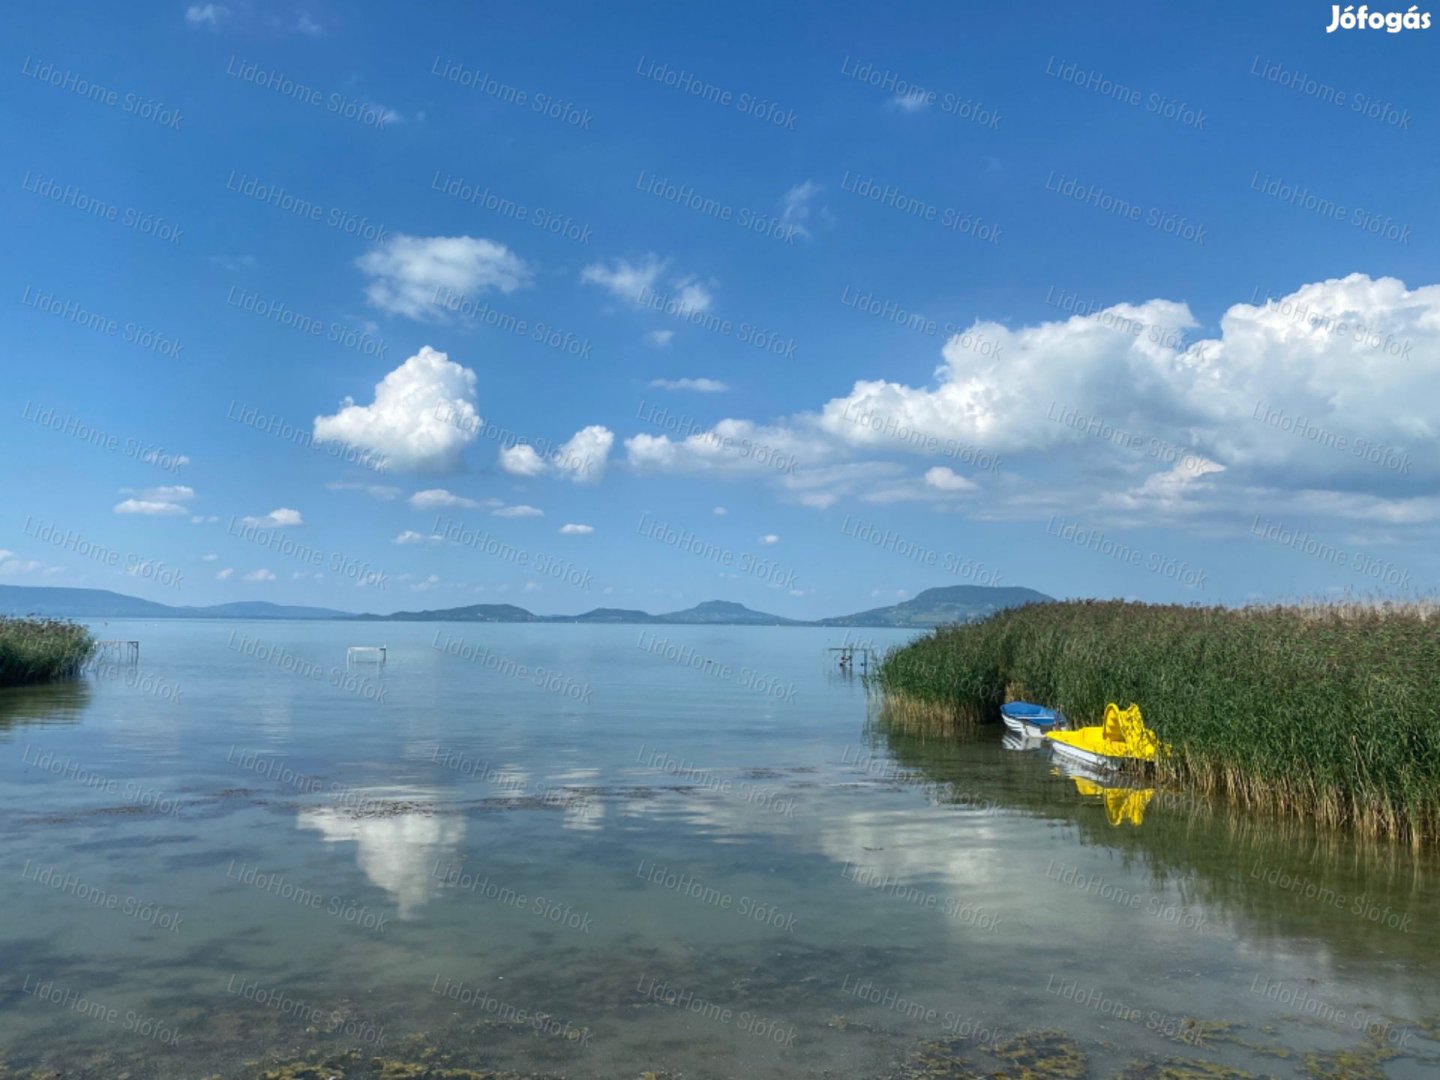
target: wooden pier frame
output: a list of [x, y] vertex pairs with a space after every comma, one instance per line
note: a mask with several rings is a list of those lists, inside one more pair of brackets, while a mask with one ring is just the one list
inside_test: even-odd
[[374, 663], [382, 666], [386, 663], [388, 654], [387, 646], [348, 646], [346, 657], [347, 667], [354, 663]]
[[95, 659], [103, 658], [131, 664], [138, 664], [140, 652], [140, 642], [136, 640], [110, 639], [95, 640]]

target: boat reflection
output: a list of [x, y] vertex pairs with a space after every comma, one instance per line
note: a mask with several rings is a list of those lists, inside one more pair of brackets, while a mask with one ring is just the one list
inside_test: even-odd
[[1127, 824], [1139, 827], [1143, 822], [1145, 812], [1156, 791], [1153, 787], [1126, 786], [1123, 775], [1113, 771], [1092, 768], [1071, 759], [1056, 757], [1053, 775], [1068, 777], [1073, 781], [1077, 792], [1088, 800], [1097, 801], [1104, 805], [1109, 823], [1116, 828]]

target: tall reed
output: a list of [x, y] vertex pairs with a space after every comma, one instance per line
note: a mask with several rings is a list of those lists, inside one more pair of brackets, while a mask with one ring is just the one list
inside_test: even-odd
[[77, 673], [94, 648], [94, 638], [84, 626], [58, 620], [15, 618], [0, 616], [0, 687], [21, 685], [70, 676]]
[[1312, 817], [1322, 823], [1415, 840], [1440, 838], [1440, 621], [1432, 605], [1295, 605], [1229, 609], [1086, 601], [1025, 606], [999, 613], [981, 622], [943, 629], [886, 655], [873, 681], [885, 695], [927, 704], [973, 723], [997, 719], [1000, 703], [1018, 698], [1058, 708], [1080, 723], [1098, 723], [1107, 701], [1140, 704], [1145, 720], [1172, 749], [1156, 766], [1158, 778], [1204, 792], [1224, 795], [1247, 807]]

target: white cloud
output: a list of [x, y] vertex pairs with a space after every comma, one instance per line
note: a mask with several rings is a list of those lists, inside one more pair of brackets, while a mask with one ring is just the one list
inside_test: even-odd
[[12, 551], [0, 549], [0, 574], [15, 575], [39, 572], [48, 572], [59, 571], [60, 567], [50, 567], [41, 561], [21, 559]]
[[527, 505], [516, 505], [499, 508], [491, 512], [496, 516], [509, 518], [532, 517], [543, 516], [543, 511], [535, 507]]
[[153, 516], [161, 516], [182, 515], [188, 512], [185, 507], [176, 503], [132, 498], [121, 501], [113, 507], [113, 512], [120, 514], [129, 514]]
[[549, 474], [580, 484], [597, 483], [603, 478], [614, 441], [614, 433], [600, 425], [590, 425], [576, 433], [572, 438], [543, 456], [527, 443], [501, 449], [499, 453], [499, 464], [509, 474], [526, 477], [536, 477]]
[[517, 444], [510, 447], [503, 447], [499, 452], [499, 463], [502, 470], [513, 475], [531, 477], [543, 475], [547, 467], [545, 460], [529, 444]]
[[449, 359], [446, 354], [425, 346], [376, 384], [374, 402], [367, 406], [356, 405], [348, 396], [335, 416], [316, 416], [313, 433], [319, 442], [339, 442], [375, 455], [393, 467], [416, 472], [458, 471], [465, 446], [477, 438], [482, 422], [475, 406], [476, 374]]
[[190, 518], [190, 523], [195, 524], [209, 524], [219, 522], [219, 517], [215, 515], [195, 515]]
[[798, 427], [785, 425], [761, 426], [747, 420], [725, 419], [709, 430], [675, 440], [666, 435], [639, 434], [624, 441], [630, 465], [642, 472], [760, 474], [768, 473], [778, 476], [805, 462], [826, 460], [834, 456], [833, 440]]
[[271, 571], [267, 569], [259, 569], [243, 576], [243, 580], [254, 583], [266, 583], [276, 581], [276, 575]]
[[185, 21], [192, 26], [209, 26], [212, 30], [218, 28], [220, 21], [229, 14], [229, 9], [224, 5], [213, 3], [193, 4], [185, 10]]
[[713, 508], [712, 513], [717, 516], [724, 516], [728, 515], [728, 509], [723, 506], [717, 506]]
[[758, 542], [764, 545], [772, 545], [780, 543], [780, 537], [775, 534], [767, 534], [758, 538]]
[[[637, 263], [619, 257], [609, 263], [595, 263], [583, 268], [579, 277], [582, 283], [601, 286], [619, 298], [635, 306], [643, 306], [642, 295], [648, 292], [656, 292], [663, 276], [667, 278], [665, 289], [674, 303], [674, 314], [679, 317], [707, 312], [714, 303], [711, 288], [693, 275], [669, 275], [670, 262], [651, 252]], [[670, 335], [662, 339], [650, 335], [651, 344], [669, 344]]]
[[328, 490], [347, 491], [345, 490], [362, 491], [375, 498], [385, 501], [392, 501], [403, 493], [403, 489], [389, 485], [368, 484], [355, 482], [330, 482], [326, 484]]
[[610, 264], [596, 263], [583, 267], [580, 277], [581, 283], [598, 285], [608, 290], [621, 299], [633, 304], [639, 303], [641, 294], [647, 290], [653, 291], [660, 276], [667, 266], [667, 261], [652, 253], [645, 256], [641, 262], [634, 263], [622, 258], [615, 259]]
[[[644, 435], [625, 440], [631, 464], [642, 470], [681, 473], [726, 470], [761, 475], [753, 461], [716, 446], [726, 436], [750, 439], [796, 455], [797, 472], [772, 478], [794, 499], [820, 508], [848, 495], [875, 501], [907, 497], [945, 503], [988, 474], [985, 460], [1001, 465], [976, 516], [1096, 503], [1102, 495], [1157, 515], [1206, 510], [1229, 515], [1278, 491], [1368, 495], [1368, 512], [1383, 519], [1423, 516], [1425, 508], [1411, 501], [1435, 490], [1440, 470], [1440, 284], [1409, 289], [1398, 279], [1353, 275], [1303, 286], [1272, 303], [1237, 303], [1223, 313], [1215, 336], [1194, 340], [1198, 323], [1186, 304], [1156, 298], [1017, 328], [982, 319], [945, 343], [933, 380], [920, 385], [866, 378], [821, 407], [767, 425], [727, 418], [709, 431], [680, 440]], [[858, 455], [917, 455], [951, 471], [920, 482], [887, 476]], [[1356, 504], [1340, 499], [1326, 513]]]
[[210, 562], [218, 560], [218, 555], [214, 554], [206, 554], [201, 556], [201, 561]]
[[675, 334], [674, 330], [656, 330], [648, 332], [644, 335], [645, 342], [657, 348], [663, 348], [668, 346], [674, 338]]
[[444, 489], [437, 488], [418, 491], [411, 495], [409, 502], [411, 506], [421, 509], [427, 509], [445, 507], [477, 508], [480, 504], [474, 500], [454, 494]]
[[810, 235], [806, 225], [811, 213], [810, 202], [821, 189], [819, 185], [811, 181], [806, 181], [789, 189], [784, 197], [781, 221], [787, 235], [795, 235], [806, 237]]
[[713, 295], [708, 287], [693, 277], [686, 277], [676, 282], [672, 288], [677, 317], [685, 317], [695, 314], [702, 314], [710, 310], [713, 305]]
[[401, 234], [356, 259], [356, 265], [372, 279], [365, 292], [369, 303], [382, 310], [416, 319], [437, 319], [445, 317], [445, 303], [453, 297], [472, 298], [492, 289], [507, 294], [529, 283], [533, 274], [529, 266], [502, 243], [468, 236], [446, 237], [416, 237]]
[[114, 513], [153, 516], [171, 516], [188, 514], [189, 510], [182, 504], [194, 498], [195, 493], [192, 488], [182, 485], [170, 485], [140, 489], [122, 488], [119, 493], [135, 496], [124, 500], [113, 507]]
[[559, 532], [564, 535], [589, 535], [594, 533], [594, 527], [586, 524], [571, 524], [567, 523], [560, 528]]
[[281, 507], [274, 510], [263, 516], [248, 516], [241, 519], [244, 525], [263, 528], [272, 528], [295, 527], [303, 525], [302, 514], [294, 509]]
[[230, 272], [238, 272], [253, 269], [258, 265], [258, 261], [253, 255], [243, 254], [238, 256], [214, 255], [208, 257], [208, 261]]
[[957, 473], [951, 467], [937, 466], [929, 469], [924, 476], [924, 483], [929, 487], [948, 492], [978, 490], [978, 485]]
[[903, 112], [912, 113], [922, 111], [930, 105], [930, 91], [918, 87], [903, 94], [896, 94], [888, 101], [891, 106]]
[[551, 465], [558, 474], [576, 483], [595, 483], [602, 479], [614, 441], [614, 435], [609, 429], [599, 425], [590, 425], [580, 430], [560, 448]]
[[315, 37], [323, 36], [324, 30], [322, 26], [308, 14], [302, 12], [296, 22], [296, 30], [304, 35]]
[[216, 579], [221, 581], [228, 580], [233, 576], [235, 572], [233, 568], [225, 568], [216, 573]]
[[705, 377], [697, 378], [687, 378], [677, 379], [655, 379], [650, 382], [651, 387], [670, 390], [685, 390], [708, 393], [726, 392], [730, 389], [729, 385], [721, 381]]
[[430, 542], [441, 542], [444, 538], [439, 534], [424, 534], [411, 530], [404, 530], [393, 540], [394, 544], [403, 545]]
[[159, 463], [165, 467], [181, 467], [191, 463], [191, 459], [186, 455], [171, 455], [159, 450], [150, 450], [140, 455], [139, 460], [148, 464]]

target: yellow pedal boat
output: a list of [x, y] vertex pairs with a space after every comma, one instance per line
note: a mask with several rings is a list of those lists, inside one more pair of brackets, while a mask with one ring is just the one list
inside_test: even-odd
[[1123, 711], [1113, 702], [1107, 706], [1102, 725], [1082, 727], [1074, 730], [1049, 732], [1045, 736], [1046, 741], [1057, 755], [1094, 767], [1114, 768], [1127, 761], [1153, 762], [1158, 752], [1163, 749], [1155, 733], [1145, 725], [1139, 707], [1133, 704]]

